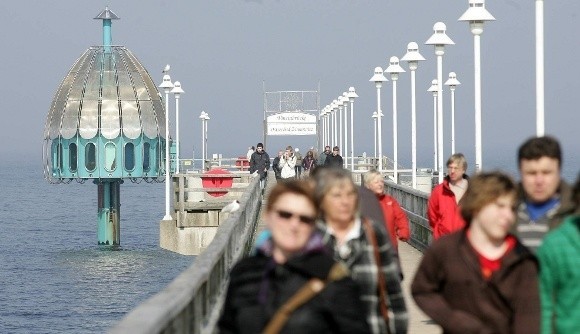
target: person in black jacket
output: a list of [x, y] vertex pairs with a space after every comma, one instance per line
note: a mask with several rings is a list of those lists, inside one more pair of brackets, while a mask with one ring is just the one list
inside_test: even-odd
[[324, 166], [334, 167], [338, 167], [342, 168], [343, 166], [343, 159], [341, 155], [340, 157], [339, 151], [339, 147], [334, 145], [333, 149], [332, 154], [328, 155], [325, 160], [324, 164], [326, 165]]
[[277, 157], [274, 158], [272, 162], [272, 168], [274, 172], [275, 176], [275, 177], [277, 181], [281, 179], [281, 167], [279, 166], [280, 160], [283, 154], [283, 151], [279, 151]]
[[250, 174], [257, 172], [260, 177], [260, 185], [263, 190], [265, 184], [265, 180], [267, 177], [267, 172], [270, 167], [270, 159], [268, 153], [265, 151], [262, 143], [258, 143], [256, 147], [256, 151], [252, 155], [250, 159], [250, 168], [249, 170]]
[[[369, 328], [365, 320], [364, 308], [360, 301], [358, 287], [349, 276], [346, 267], [335, 262], [325, 249], [321, 235], [315, 229], [317, 210], [312, 193], [312, 185], [304, 180], [290, 180], [278, 183], [271, 191], [267, 203], [264, 218], [271, 234], [258, 248], [255, 255], [244, 259], [237, 263], [232, 270], [223, 312], [218, 322], [219, 333], [263, 333], [278, 310], [308, 282], [317, 279], [327, 283], [316, 294], [290, 313], [287, 321], [283, 323], [279, 333], [369, 333]], [[327, 280], [337, 268], [345, 274], [338, 278]]]

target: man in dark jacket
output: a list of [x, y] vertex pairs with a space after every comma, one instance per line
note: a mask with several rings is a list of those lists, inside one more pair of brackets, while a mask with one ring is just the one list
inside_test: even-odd
[[257, 173], [260, 177], [260, 185], [263, 190], [265, 184], [265, 180], [267, 177], [267, 172], [270, 167], [270, 159], [268, 153], [264, 149], [262, 143], [258, 143], [255, 151], [252, 155], [250, 161], [250, 174]]
[[334, 167], [338, 167], [342, 168], [343, 166], [343, 159], [339, 154], [339, 148], [338, 146], [334, 146], [332, 153], [332, 154], [327, 156], [324, 163], [325, 166]]
[[277, 157], [274, 158], [272, 162], [272, 168], [275, 174], [275, 177], [277, 181], [281, 178], [281, 169], [279, 165], [281, 157], [282, 157], [283, 153], [283, 151], [279, 151]]

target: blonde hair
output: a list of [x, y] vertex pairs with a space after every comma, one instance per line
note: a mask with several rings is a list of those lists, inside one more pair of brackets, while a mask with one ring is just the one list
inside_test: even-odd
[[371, 183], [378, 179], [383, 179], [382, 174], [376, 170], [370, 170], [370, 171], [364, 174], [364, 180], [365, 186], [369, 186], [370, 184]]

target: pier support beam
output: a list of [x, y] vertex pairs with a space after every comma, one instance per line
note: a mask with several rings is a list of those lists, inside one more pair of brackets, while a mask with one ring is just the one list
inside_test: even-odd
[[110, 180], [105, 180], [95, 181], [98, 187], [98, 245], [120, 245], [120, 185], [123, 181], [119, 179], [114, 179]]

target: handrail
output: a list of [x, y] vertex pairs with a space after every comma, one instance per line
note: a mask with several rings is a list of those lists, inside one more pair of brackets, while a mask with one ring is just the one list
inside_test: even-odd
[[429, 194], [409, 187], [400, 185], [390, 181], [385, 181], [385, 192], [389, 194], [395, 198], [406, 212], [410, 222], [411, 232], [411, 236], [408, 243], [422, 252], [430, 245], [432, 238], [432, 230], [429, 224], [427, 215]]
[[128, 314], [108, 332], [112, 334], [133, 333], [201, 333], [213, 331], [222, 308], [221, 304], [226, 290], [226, 285], [232, 265], [251, 250], [253, 236], [262, 200], [258, 177], [254, 178], [249, 185], [240, 200], [240, 209], [230, 215], [226, 221], [220, 225], [214, 239], [203, 253], [196, 257], [192, 265], [177, 277], [164, 289], [148, 299]]

